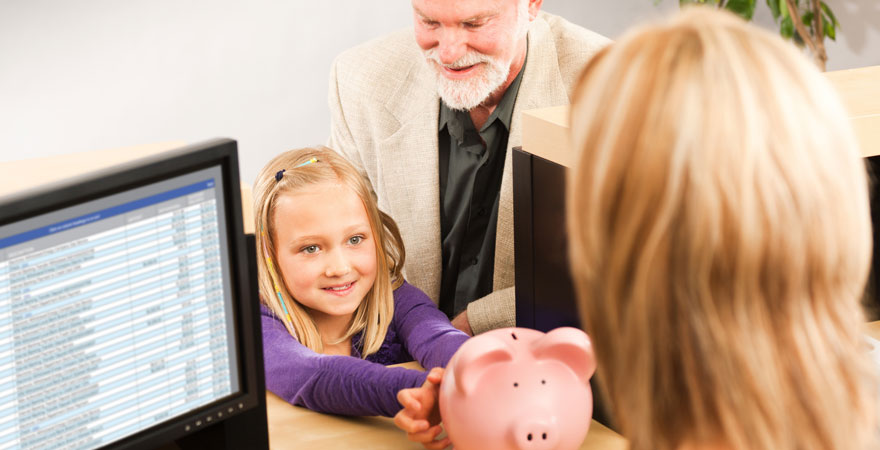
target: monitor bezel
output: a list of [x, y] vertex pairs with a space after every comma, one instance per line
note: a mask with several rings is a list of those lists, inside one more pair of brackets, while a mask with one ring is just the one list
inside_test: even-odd
[[250, 279], [243, 226], [240, 182], [236, 140], [219, 138], [152, 155], [115, 166], [10, 195], [0, 200], [0, 226], [171, 178], [205, 168], [219, 166], [222, 174], [229, 255], [230, 284], [233, 294], [234, 336], [241, 390], [199, 408], [177, 416], [134, 434], [98, 448], [131, 449], [150, 448], [165, 444], [223, 422], [261, 405], [258, 379], [263, 368], [258, 366], [254, 351], [261, 351], [254, 346], [254, 335], [260, 333], [258, 298]]

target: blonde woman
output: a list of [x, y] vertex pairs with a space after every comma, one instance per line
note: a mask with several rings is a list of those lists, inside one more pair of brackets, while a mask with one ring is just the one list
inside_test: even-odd
[[876, 385], [861, 336], [864, 320], [860, 304], [872, 251], [866, 171], [839, 101], [823, 76], [787, 43], [728, 14], [695, 7], [668, 22], [633, 30], [587, 66], [575, 95], [571, 119], [574, 146], [581, 156], [569, 179], [568, 220], [572, 268], [586, 330], [594, 340], [599, 367], [618, 425], [635, 449], [686, 449], [847, 450], [880, 448], [875, 427]]
[[[863, 450], [880, 448], [875, 425], [876, 381], [860, 334], [865, 321], [859, 304], [868, 271], [872, 247], [866, 172], [839, 101], [819, 72], [779, 38], [711, 8], [693, 8], [665, 23], [636, 29], [597, 55], [587, 67], [574, 96], [571, 119], [572, 141], [581, 157], [568, 178], [568, 226], [571, 265], [586, 330], [590, 333], [617, 424], [633, 450]], [[429, 416], [441, 377], [433, 372], [423, 388], [403, 390], [399, 396], [407, 407], [396, 415], [395, 423], [428, 448], [442, 448], [448, 441], [435, 440], [436, 416]]]
[[424, 372], [384, 366], [416, 359], [425, 367], [442, 367], [468, 336], [456, 329], [423, 292], [405, 282], [400, 272], [405, 253], [395, 221], [377, 208], [375, 196], [353, 166], [328, 148], [308, 148], [283, 153], [264, 166], [255, 183], [255, 211], [265, 368], [267, 388], [289, 402], [322, 412], [352, 415], [394, 415], [400, 408], [395, 397], [400, 389], [422, 385], [427, 376]]

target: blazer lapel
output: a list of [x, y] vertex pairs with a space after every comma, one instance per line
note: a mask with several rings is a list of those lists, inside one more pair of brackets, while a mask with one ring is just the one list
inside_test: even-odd
[[521, 116], [523, 111], [536, 108], [566, 104], [571, 102], [559, 68], [556, 49], [548, 23], [539, 17], [531, 24], [528, 34], [528, 50], [525, 70], [514, 107], [511, 127], [506, 154], [499, 201], [499, 213], [496, 233], [495, 266], [493, 284], [495, 291], [514, 285], [513, 198], [512, 159], [512, 148], [521, 145], [522, 140], [521, 125]]
[[399, 127], [379, 143], [377, 151], [382, 174], [381, 178], [386, 184], [381, 190], [387, 202], [388, 213], [398, 221], [408, 256], [405, 275], [410, 282], [424, 291], [436, 302], [439, 296], [441, 265], [438, 156], [438, 136], [439, 98], [436, 92], [432, 73], [424, 61], [419, 59], [412, 65], [406, 83], [401, 83], [385, 104], [386, 111], [397, 119]]

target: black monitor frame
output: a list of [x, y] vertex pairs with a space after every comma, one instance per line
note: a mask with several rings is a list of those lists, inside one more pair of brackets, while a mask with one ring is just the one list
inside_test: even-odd
[[[0, 225], [6, 224], [86, 202], [119, 192], [135, 188], [211, 166], [221, 166], [226, 217], [220, 219], [226, 221], [235, 330], [235, 342], [242, 390], [203, 407], [180, 415], [102, 448], [137, 449], [159, 447], [180, 440], [198, 442], [198, 434], [217, 429], [221, 426], [248, 416], [249, 423], [265, 424], [265, 390], [258, 299], [252, 262], [254, 258], [252, 244], [248, 247], [243, 229], [237, 143], [229, 139], [215, 139], [136, 160], [116, 166], [14, 194], [0, 200]], [[264, 429], [250, 431], [256, 435], [241, 441], [256, 444], [268, 440]], [[210, 442], [218, 442], [224, 439], [210, 438]]]

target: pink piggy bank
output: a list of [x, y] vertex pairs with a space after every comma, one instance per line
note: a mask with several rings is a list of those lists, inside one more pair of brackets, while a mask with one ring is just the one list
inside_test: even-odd
[[456, 450], [529, 449], [577, 449], [584, 440], [590, 424], [593, 402], [588, 380], [595, 371], [596, 363], [590, 340], [582, 330], [564, 327], [546, 333], [526, 328], [507, 328], [490, 331], [466, 341], [449, 362], [440, 386], [439, 405], [444, 426]]

